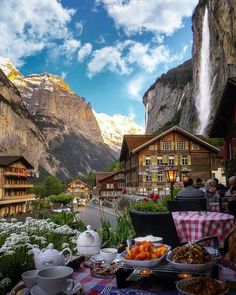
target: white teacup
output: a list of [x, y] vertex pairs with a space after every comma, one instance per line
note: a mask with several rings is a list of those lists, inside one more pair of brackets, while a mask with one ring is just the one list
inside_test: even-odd
[[104, 248], [100, 250], [100, 254], [105, 262], [108, 263], [112, 262], [116, 257], [117, 256], [117, 252], [118, 252], [116, 248]]
[[51, 295], [57, 294], [63, 292], [65, 292], [65, 294], [71, 294], [75, 292], [75, 289], [79, 286], [77, 285], [76, 285], [74, 280], [72, 280], [73, 269], [69, 267], [63, 266], [52, 266], [38, 271], [37, 277], [37, 281], [38, 285], [43, 292], [44, 290], [46, 294]]
[[38, 270], [31, 270], [27, 271], [23, 273], [22, 274], [22, 279], [27, 288], [31, 289], [37, 282], [37, 276]]

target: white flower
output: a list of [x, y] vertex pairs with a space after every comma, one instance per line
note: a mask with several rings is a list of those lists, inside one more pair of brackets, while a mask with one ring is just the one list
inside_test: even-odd
[[11, 280], [10, 279], [6, 277], [7, 278], [3, 278], [0, 282], [0, 288], [3, 288], [7, 286], [11, 283]]

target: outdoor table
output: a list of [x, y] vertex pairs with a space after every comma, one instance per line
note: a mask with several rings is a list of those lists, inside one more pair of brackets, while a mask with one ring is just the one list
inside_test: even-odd
[[183, 242], [187, 241], [192, 242], [201, 238], [208, 236], [218, 236], [219, 247], [224, 247], [224, 241], [233, 228], [234, 222], [234, 216], [228, 214], [216, 212], [197, 212], [193, 211], [191, 212], [173, 212], [172, 214], [180, 241]]

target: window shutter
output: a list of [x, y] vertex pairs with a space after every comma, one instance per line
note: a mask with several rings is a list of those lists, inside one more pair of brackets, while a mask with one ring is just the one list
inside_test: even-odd
[[181, 166], [182, 164], [182, 155], [179, 156], [179, 162]]
[[174, 164], [176, 167], [179, 163], [179, 159], [178, 155], [175, 155], [174, 158]]
[[188, 141], [186, 141], [185, 144], [185, 150], [188, 150], [189, 148]]
[[191, 157], [192, 156], [188, 155], [188, 165], [191, 165]]
[[157, 182], [157, 173], [152, 173], [152, 182]]
[[157, 156], [151, 156], [151, 165], [157, 165]]
[[168, 157], [169, 159], [168, 155], [163, 155], [163, 164], [167, 164], [168, 162]]
[[146, 181], [146, 175], [143, 175], [143, 183], [147, 182]]
[[175, 143], [173, 142], [171, 142], [171, 149], [174, 150], [175, 150]]

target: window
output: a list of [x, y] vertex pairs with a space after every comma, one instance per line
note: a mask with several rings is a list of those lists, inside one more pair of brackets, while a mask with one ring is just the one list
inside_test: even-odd
[[159, 172], [157, 175], [157, 182], [163, 182], [163, 173]]
[[107, 183], [106, 186], [107, 189], [113, 189], [114, 188], [114, 184], [112, 183]]
[[157, 146], [158, 148], [157, 144], [154, 144], [149, 146], [149, 150], [157, 150], [158, 149]]
[[182, 156], [182, 165], [188, 165], [188, 157], [186, 156]]
[[152, 180], [151, 174], [147, 174], [149, 175], [146, 175], [146, 182], [151, 182]]
[[185, 150], [186, 148], [185, 142], [176, 142], [176, 149], [179, 150]]
[[168, 163], [168, 165], [173, 166], [174, 166], [174, 156], [169, 156]]
[[191, 145], [191, 149], [194, 150], [199, 150], [200, 148], [198, 144], [192, 143]]
[[146, 166], [150, 166], [151, 164], [151, 157], [150, 156], [146, 156], [145, 159], [145, 164]]
[[125, 183], [123, 182], [119, 182], [118, 184], [118, 188], [124, 188], [125, 187]]
[[158, 166], [162, 166], [163, 164], [163, 157], [162, 156], [158, 156], [157, 159], [157, 164]]
[[163, 141], [165, 142], [161, 142], [161, 149], [164, 150], [171, 150], [172, 148], [172, 146], [171, 141]]

